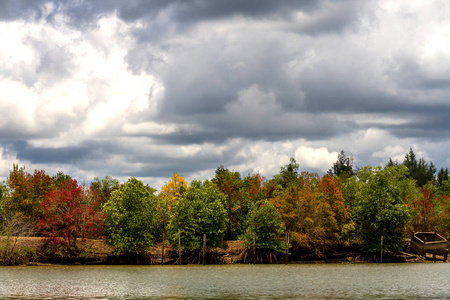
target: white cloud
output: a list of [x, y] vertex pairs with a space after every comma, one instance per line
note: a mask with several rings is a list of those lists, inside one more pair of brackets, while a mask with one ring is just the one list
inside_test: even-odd
[[338, 154], [337, 152], [331, 152], [325, 147], [316, 148], [303, 146], [299, 146], [295, 152], [295, 157], [299, 163], [303, 168], [310, 169], [317, 169], [322, 171], [326, 171], [336, 162]]
[[12, 130], [15, 126], [23, 129], [23, 133], [33, 131], [35, 123], [35, 117], [34, 112], [37, 106], [37, 98], [34, 92], [22, 83], [4, 78], [0, 78], [0, 127], [4, 129], [9, 128]]

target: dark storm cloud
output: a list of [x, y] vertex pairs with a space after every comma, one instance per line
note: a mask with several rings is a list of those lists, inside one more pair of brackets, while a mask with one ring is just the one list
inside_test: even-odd
[[[101, 16], [116, 12], [120, 18], [126, 21], [144, 20], [150, 23], [162, 12], [169, 12], [173, 23], [178, 23], [177, 30], [183, 30], [183, 26], [203, 21], [227, 18], [231, 16], [241, 16], [251, 18], [289, 18], [293, 12], [298, 11], [310, 13], [320, 9], [325, 1], [309, 0], [249, 0], [245, 1], [239, 0], [135, 0], [124, 1], [122, 0], [70, 1], [29, 0], [3, 0], [0, 4], [0, 18], [5, 19], [25, 18], [31, 16], [40, 19], [44, 14], [44, 4], [53, 4], [71, 18], [73, 26], [80, 26], [93, 23]], [[338, 10], [334, 14], [322, 16], [318, 19], [305, 25], [304, 31], [312, 34], [338, 30], [352, 19], [348, 13], [344, 19], [341, 7], [351, 7], [347, 4], [355, 1], [343, 0], [339, 2]], [[49, 20], [53, 20], [54, 12], [45, 17]], [[140, 35], [146, 35], [142, 31]], [[149, 32], [147, 27], [147, 37]]]
[[[450, 69], [444, 61], [442, 64], [444, 68], [438, 68], [433, 64], [427, 64], [421, 63], [417, 58], [409, 57], [408, 55], [404, 57], [396, 56], [392, 63], [396, 67], [394, 70], [390, 70], [389, 74], [398, 82], [400, 86], [407, 89], [424, 91], [429, 90], [441, 90], [447, 92], [450, 88], [450, 80], [449, 73]], [[438, 69], [431, 71], [426, 68], [431, 68]], [[436, 61], [434, 63], [440, 63], [442, 62]]]
[[20, 18], [27, 18], [31, 17], [40, 18], [42, 15], [42, 5], [52, 1], [44, 0], [2, 0], [0, 3], [0, 19], [5, 20], [10, 20]]
[[184, 23], [190, 23], [205, 20], [215, 19], [227, 17], [231, 15], [240, 15], [250, 17], [262, 17], [275, 14], [288, 15], [294, 10], [311, 11], [317, 8], [322, 1], [310, 0], [280, 0], [276, 1], [266, 0], [250, 0], [246, 1], [236, 0], [229, 0], [225, 1], [219, 0], [131, 0], [127, 1], [119, 0], [54, 1], [46, 0], [3, 0], [0, 4], [0, 18], [5, 19], [11, 19], [25, 17], [31, 14], [39, 18], [42, 14], [42, 5], [46, 3], [52, 3], [64, 8], [66, 14], [76, 20], [88, 21], [91, 18], [95, 18], [99, 15], [116, 11], [120, 17], [127, 21], [133, 21], [139, 19], [154, 17], [163, 10], [170, 10], [177, 21]]
[[351, 28], [356, 30], [359, 23], [360, 2], [352, 0], [343, 1], [323, 2], [323, 5], [319, 6], [317, 10], [309, 12], [301, 18], [297, 20], [292, 20], [289, 29], [301, 35], [320, 36], [326, 34], [340, 34], [344, 31]]
[[337, 122], [333, 116], [322, 115], [312, 116], [313, 115], [292, 114], [286, 113], [283, 115], [272, 116], [253, 114], [249, 112], [246, 116], [235, 116], [231, 115], [213, 116], [206, 116], [191, 119], [190, 122], [198, 124], [198, 130], [180, 131], [173, 134], [168, 134], [161, 136], [151, 136], [155, 139], [164, 143], [183, 144], [196, 144], [208, 142], [215, 143], [219, 145], [225, 143], [228, 139], [239, 138], [245, 138], [254, 142], [261, 140], [277, 142], [289, 139], [295, 139], [300, 137], [312, 140], [323, 139], [329, 138], [337, 134], [347, 132], [351, 129], [345, 123]]
[[[311, 11], [317, 7], [321, 1], [309, 0], [280, 0], [276, 1], [266, 0], [250, 0], [246, 1], [236, 0], [229, 0], [225, 1], [219, 0], [174, 0], [170, 1], [160, 0], [135, 0], [133, 1], [107, 1], [106, 7], [114, 6], [124, 20], [135, 20], [153, 16], [163, 9], [171, 10], [176, 20], [183, 23], [189, 23], [204, 20], [223, 18], [232, 15], [239, 15], [251, 17], [261, 17], [273, 14], [289, 14], [295, 10]], [[97, 3], [98, 7], [104, 7], [101, 3]]]
[[88, 141], [79, 146], [72, 146], [53, 148], [35, 147], [26, 142], [22, 141], [23, 142], [17, 142], [13, 145], [18, 159], [29, 161], [33, 163], [60, 164], [79, 164], [87, 160], [103, 159], [110, 154], [120, 150], [109, 142], [103, 143], [92, 141]]
[[[248, 164], [249, 161], [263, 160], [278, 148], [277, 157], [285, 157], [303, 149], [317, 156], [311, 166], [322, 166], [333, 153], [347, 146], [362, 150], [356, 153], [360, 159], [376, 164], [380, 156], [372, 157], [372, 152], [387, 153], [385, 146], [397, 146], [399, 140], [419, 138], [425, 140], [448, 139], [450, 130], [448, 123], [449, 107], [443, 104], [450, 94], [450, 80], [445, 65], [445, 52], [441, 62], [422, 60], [407, 30], [400, 44], [397, 36], [384, 31], [383, 14], [396, 8], [382, 8], [379, 2], [348, 0], [334, 1], [248, 0], [136, 0], [57, 1], [0, 0], [0, 20], [44, 20], [14, 27], [30, 33], [16, 44], [29, 52], [33, 64], [19, 58], [12, 68], [4, 58], [0, 75], [29, 92], [23, 97], [37, 97], [33, 101], [1, 106], [6, 126], [0, 127], [0, 139], [3, 152], [24, 162], [53, 165], [73, 165], [89, 174], [98, 169], [115, 176], [170, 177], [174, 171], [187, 175], [214, 169], [221, 165], [241, 165], [248, 169], [265, 163]], [[28, 105], [36, 105], [18, 118], [13, 113]], [[136, 93], [124, 93], [122, 85], [138, 86]], [[66, 145], [55, 148], [42, 146], [44, 138], [54, 145]], [[61, 140], [74, 133], [74, 141]], [[55, 39], [46, 35], [57, 31]], [[363, 146], [359, 144], [359, 138], [366, 139]], [[92, 69], [83, 64], [96, 64]], [[96, 67], [107, 72], [93, 71]]]
[[432, 107], [423, 105], [424, 106], [422, 110], [418, 109], [415, 113], [411, 115], [411, 121], [395, 126], [389, 126], [388, 128], [391, 133], [400, 138], [420, 138], [428, 140], [441, 140], [450, 138], [450, 124], [449, 120], [450, 110], [450, 105], [436, 105]]
[[227, 17], [236, 14], [251, 17], [262, 17], [274, 14], [288, 15], [296, 10], [309, 11], [316, 9], [321, 1], [309, 0], [280, 0], [276, 1], [264, 0], [251, 0], [247, 1], [235, 0], [224, 1], [218, 0], [202, 0], [200, 1], [184, 1], [178, 10], [176, 14], [179, 20], [195, 21], [205, 19], [213, 19]]
[[321, 80], [310, 82], [304, 86], [305, 98], [305, 103], [308, 111], [312, 113], [329, 112], [375, 113], [390, 112], [401, 112], [408, 111], [412, 108], [404, 104], [404, 99], [393, 96], [387, 95], [381, 90], [362, 90], [353, 82], [346, 78], [339, 78], [339, 80], [327, 78]]

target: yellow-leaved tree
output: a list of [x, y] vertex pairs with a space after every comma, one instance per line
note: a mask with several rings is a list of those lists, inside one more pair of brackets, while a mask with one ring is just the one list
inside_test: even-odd
[[172, 210], [174, 206], [178, 201], [178, 200], [186, 190], [187, 188], [187, 183], [183, 176], [179, 175], [180, 174], [174, 172], [173, 175], [168, 183], [163, 186], [161, 191], [161, 195], [167, 198], [169, 206], [169, 209]]
[[184, 177], [174, 172], [172, 177], [170, 181], [163, 186], [159, 195], [156, 207], [157, 220], [159, 235], [165, 235], [166, 231], [166, 227], [170, 220], [173, 212], [179, 200], [187, 188], [187, 183]]

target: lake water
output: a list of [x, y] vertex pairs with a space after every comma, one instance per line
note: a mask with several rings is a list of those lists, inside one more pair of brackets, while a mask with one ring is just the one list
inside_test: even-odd
[[0, 299], [178, 299], [450, 299], [450, 264], [438, 263], [425, 263], [423, 264], [309, 264], [287, 265], [228, 265], [206, 266], [86, 266], [5, 267], [0, 267]]

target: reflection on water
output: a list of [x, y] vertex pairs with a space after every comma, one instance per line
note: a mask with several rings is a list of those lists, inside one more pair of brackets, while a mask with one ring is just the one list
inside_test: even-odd
[[379, 264], [265, 265], [185, 266], [61, 266], [39, 267], [0, 267], [0, 299], [153, 299], [157, 298], [188, 299], [326, 299], [450, 299], [450, 264], [435, 263], [437, 264]]

